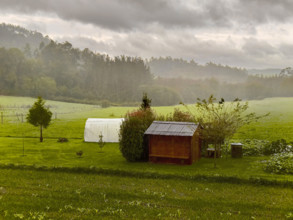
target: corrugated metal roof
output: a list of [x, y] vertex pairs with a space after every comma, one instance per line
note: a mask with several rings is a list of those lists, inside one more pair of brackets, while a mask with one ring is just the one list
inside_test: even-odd
[[146, 131], [144, 134], [150, 135], [156, 135], [175, 136], [193, 136], [193, 135], [196, 130], [198, 126], [197, 124], [190, 122], [181, 122], [161, 121], [154, 121]]

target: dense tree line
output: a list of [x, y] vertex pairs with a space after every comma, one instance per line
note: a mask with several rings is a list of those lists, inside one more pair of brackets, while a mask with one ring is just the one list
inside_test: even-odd
[[202, 79], [215, 78], [221, 82], [240, 82], [246, 80], [248, 76], [246, 69], [220, 65], [222, 64], [217, 64], [210, 62], [204, 65], [201, 65], [195, 62], [194, 60], [188, 61], [181, 59], [176, 59], [169, 57], [161, 58], [152, 58], [146, 61], [154, 75], [165, 78], [175, 78], [182, 77], [180, 78], [198, 79]]
[[225, 97], [226, 100], [232, 100], [236, 97], [244, 99], [259, 99], [269, 97], [284, 97], [293, 96], [293, 76], [273, 76], [269, 77], [255, 76], [248, 76], [247, 79], [241, 82], [233, 83], [222, 82], [215, 78], [200, 79], [176, 78], [164, 78], [158, 77], [154, 78], [145, 62], [140, 58], [136, 58], [123, 56], [112, 58], [108, 56], [94, 53], [88, 49], [80, 50], [72, 47], [71, 43], [58, 43], [51, 41], [48, 45], [41, 47], [37, 51], [33, 57], [25, 56], [25, 53], [15, 48], [8, 49], [0, 48], [0, 94], [4, 95], [41, 96], [47, 99], [51, 99], [67, 101], [74, 101], [90, 103], [103, 103], [106, 105], [110, 103], [117, 103], [132, 104], [138, 102], [143, 92], [147, 92], [152, 99], [154, 105], [168, 105], [177, 104], [181, 101], [188, 103], [192, 103], [198, 98], [203, 98], [213, 94], [218, 97]]
[[108, 100], [112, 102], [134, 102], [139, 100], [142, 93], [142, 86], [151, 84], [153, 80], [149, 70], [142, 59], [123, 56], [119, 57], [111, 58], [105, 55], [96, 54], [87, 49], [80, 51], [79, 49], [73, 48], [71, 44], [67, 42], [61, 44], [51, 41], [48, 45], [39, 50], [34, 57], [28, 58], [21, 50], [13, 48], [11, 49], [0, 48], [0, 75], [1, 79], [0, 86], [0, 93], [8, 95], [43, 96], [44, 98], [59, 99], [71, 98], [81, 100]]

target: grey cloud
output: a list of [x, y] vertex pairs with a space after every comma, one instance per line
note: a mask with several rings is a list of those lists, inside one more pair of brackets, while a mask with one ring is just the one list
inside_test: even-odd
[[74, 20], [86, 23], [89, 23], [110, 29], [121, 30], [133, 29], [138, 28], [142, 28], [146, 25], [153, 23], [158, 23], [164, 26], [199, 26], [206, 22], [205, 21], [202, 15], [185, 7], [181, 4], [172, 4], [176, 1], [159, 0], [141, 1], [127, 0], [123, 1], [115, 0], [110, 1], [106, 0], [94, 1], [90, 0], [76, 1], [65, 0], [61, 1], [55, 0], [43, 0], [37, 1], [29, 0], [25, 1], [9, 0], [4, 0], [0, 2], [0, 6], [2, 10], [15, 10], [20, 13], [31, 13], [40, 11], [43, 12], [55, 13], [60, 17], [64, 19]]
[[61, 18], [67, 20], [72, 20], [92, 24], [109, 29], [118, 30], [124, 30], [143, 29], [147, 26], [153, 24], [158, 24], [167, 28], [181, 28], [230, 27], [233, 25], [237, 26], [241, 23], [248, 27], [268, 22], [284, 22], [291, 21], [292, 17], [293, 1], [287, 0], [280, 1], [272, 0], [251, 0], [247, 1], [235, 0], [222, 0], [216, 1], [210, 0], [204, 1], [156, 0], [141, 1], [139, 0], [100, 0], [96, 1], [92, 0], [81, 0], [77, 1], [67, 0], [38, 0], [40, 1], [30, 0], [23, 1], [15, 0], [2, 0], [0, 3], [1, 10], [17, 11], [19, 13], [29, 13], [42, 12], [55, 13]]
[[238, 13], [240, 9], [246, 12], [246, 17], [242, 16], [241, 20], [248, 22], [258, 23], [277, 22], [287, 22], [291, 20], [293, 16], [292, 12], [293, 8], [293, 1], [289, 0], [284, 0], [280, 1], [276, 0], [251, 0], [243, 1], [239, 0], [238, 4], [239, 8]]
[[292, 60], [293, 56], [293, 44], [281, 44], [280, 47], [280, 51], [284, 57], [289, 58], [291, 58]]
[[267, 42], [258, 40], [254, 38], [248, 38], [250, 39], [245, 39], [245, 42], [242, 48], [246, 54], [251, 55], [249, 56], [265, 57], [273, 55], [280, 53], [279, 52], [278, 48], [274, 47]]

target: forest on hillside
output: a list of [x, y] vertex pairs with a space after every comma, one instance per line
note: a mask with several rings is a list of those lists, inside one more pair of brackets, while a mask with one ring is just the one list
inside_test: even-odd
[[211, 62], [204, 64], [206, 65], [201, 65], [197, 63], [193, 60], [189, 61], [181, 59], [177, 59], [170, 57], [162, 57], [158, 58], [152, 58], [146, 61], [147, 65], [149, 65], [151, 70], [154, 75], [159, 76], [165, 78], [175, 78], [182, 77], [180, 78], [198, 79], [202, 79], [215, 78], [221, 82], [240, 82], [246, 80], [248, 76], [247, 70], [241, 68], [226, 66], [220, 64], [216, 64]]
[[[116, 105], [136, 105], [140, 100], [144, 92], [148, 93], [153, 105], [174, 105], [180, 102], [191, 103], [195, 102], [197, 98], [205, 98], [212, 94], [218, 97], [223, 97], [227, 100], [231, 100], [237, 97], [243, 99], [260, 99], [268, 97], [288, 97], [293, 96], [293, 75], [255, 76], [248, 75], [245, 69], [220, 65], [221, 64], [208, 63], [202, 66], [192, 61], [187, 61], [168, 57], [164, 58], [154, 58], [147, 60], [137, 57], [122, 56], [116, 57], [92, 52], [90, 49], [81, 50], [72, 46], [70, 42], [59, 43], [44, 37], [40, 33], [28, 31], [17, 26], [3, 24], [0, 28], [1, 34], [6, 32], [11, 34], [10, 44], [1, 37], [0, 46], [0, 95], [31, 96], [31, 97], [42, 96], [47, 99], [77, 102], [102, 104], [103, 106]], [[32, 36], [37, 36], [37, 41], [32, 40]], [[22, 41], [22, 44], [12, 43]]]

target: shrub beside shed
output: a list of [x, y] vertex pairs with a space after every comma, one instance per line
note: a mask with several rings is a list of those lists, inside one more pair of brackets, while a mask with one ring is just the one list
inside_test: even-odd
[[187, 164], [191, 164], [195, 161], [199, 160], [201, 155], [200, 152], [201, 151], [200, 126], [194, 123], [188, 122], [180, 122], [158, 121], [154, 121], [146, 131], [145, 133], [145, 137], [147, 140], [149, 151], [149, 161], [154, 162], [164, 163]]

